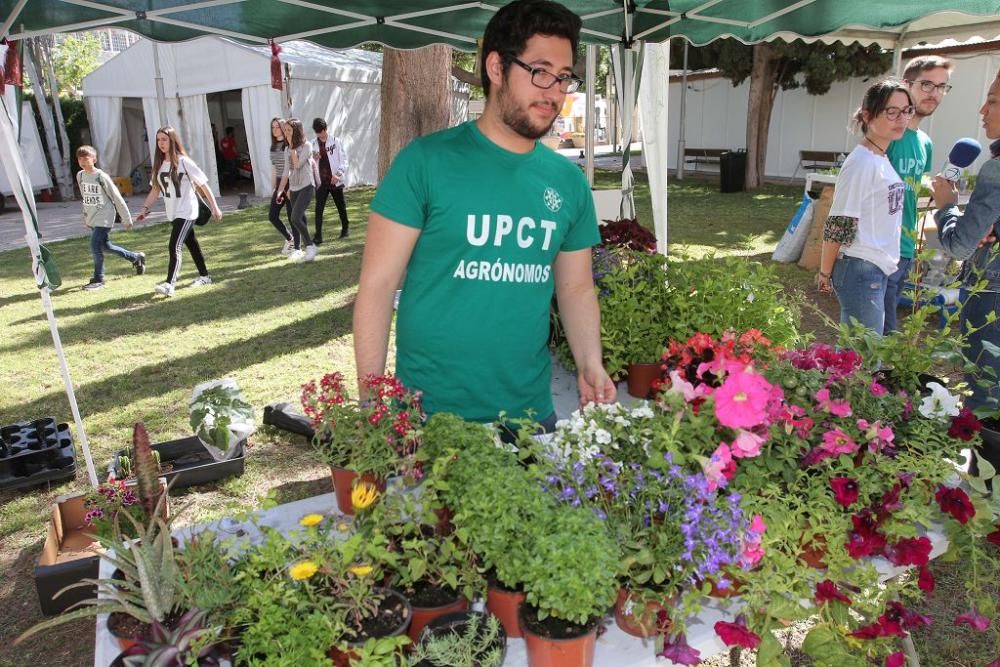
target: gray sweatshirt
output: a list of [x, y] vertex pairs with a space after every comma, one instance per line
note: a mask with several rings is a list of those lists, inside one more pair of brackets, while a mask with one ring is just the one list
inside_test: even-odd
[[85, 225], [89, 228], [98, 227], [104, 227], [111, 228], [115, 222], [116, 212], [120, 214], [123, 224], [132, 224], [132, 218], [127, 206], [121, 194], [109, 176], [99, 168], [92, 173], [88, 173], [81, 169], [77, 174], [77, 178], [83, 202], [83, 212]]
[[[294, 149], [290, 147], [286, 147], [286, 166], [285, 175], [288, 179], [288, 186], [290, 191], [296, 192], [310, 186], [315, 186], [313, 166], [311, 159], [312, 153], [312, 147], [310, 141], [304, 141], [298, 148]], [[293, 150], [298, 154], [298, 168], [293, 167], [292, 160], [290, 154]]]

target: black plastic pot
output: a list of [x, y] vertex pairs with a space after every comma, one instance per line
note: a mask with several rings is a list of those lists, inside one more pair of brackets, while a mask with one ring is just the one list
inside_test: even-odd
[[[433, 635], [438, 636], [454, 633], [463, 634], [470, 618], [476, 616], [481, 618], [482, 623], [485, 623], [487, 618], [490, 614], [474, 611], [461, 611], [459, 612], [452, 612], [436, 618], [429, 622], [422, 631], [420, 637], [420, 642]], [[501, 649], [501, 657], [500, 664], [503, 664], [507, 650], [507, 636], [501, 623], [499, 633], [495, 646]], [[423, 660], [414, 667], [441, 667], [427, 660]]]
[[[983, 427], [981, 433], [982, 445], [974, 449], [969, 468], [970, 474], [978, 476], [979, 468], [979, 458], [981, 457], [989, 462], [999, 474], [1000, 472], [1000, 421], [993, 419], [985, 419], [982, 423]], [[986, 483], [992, 492], [993, 485], [991, 481]]]
[[[238, 444], [239, 452], [232, 459], [217, 462], [205, 448], [197, 436], [185, 438], [154, 444], [151, 449], [160, 453], [161, 466], [172, 466], [172, 469], [163, 471], [161, 475], [173, 489], [212, 482], [235, 475], [239, 476], [243, 474], [245, 467], [245, 439]], [[126, 450], [120, 450], [113, 460], [112, 471], [117, 479], [121, 477], [121, 471], [117, 469], [118, 456], [127, 454]]]
[[0, 427], [0, 489], [31, 487], [53, 482], [74, 479], [76, 474], [75, 453], [68, 423], [56, 423], [54, 416]]

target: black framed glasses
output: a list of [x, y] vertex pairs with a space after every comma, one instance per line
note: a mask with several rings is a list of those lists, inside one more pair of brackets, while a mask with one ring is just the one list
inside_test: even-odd
[[914, 83], [918, 84], [921, 90], [926, 93], [930, 93], [936, 91], [944, 95], [952, 90], [953, 86], [947, 83], [937, 84], [928, 80], [918, 80], [913, 82]]
[[516, 58], [510, 58], [511, 62], [519, 66], [527, 71], [531, 74], [531, 81], [534, 86], [543, 89], [548, 89], [557, 84], [561, 93], [574, 93], [579, 89], [583, 81], [574, 75], [566, 74], [558, 76], [540, 67], [533, 67]]
[[884, 113], [887, 119], [891, 121], [895, 121], [901, 116], [908, 118], [912, 118], [915, 114], [915, 110], [913, 106], [908, 106], [904, 108], [894, 107], [887, 107], [880, 113]]

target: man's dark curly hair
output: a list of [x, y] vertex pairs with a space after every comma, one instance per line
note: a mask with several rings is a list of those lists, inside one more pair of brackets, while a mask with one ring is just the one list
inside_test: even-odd
[[553, 36], [566, 38], [571, 42], [574, 66], [582, 23], [579, 17], [561, 4], [548, 0], [516, 0], [503, 7], [491, 18], [484, 33], [480, 66], [482, 83], [485, 95], [489, 96], [490, 82], [486, 68], [486, 58], [492, 51], [497, 51], [503, 62], [503, 71], [505, 76], [513, 58], [517, 58], [525, 50], [528, 40], [535, 35]]

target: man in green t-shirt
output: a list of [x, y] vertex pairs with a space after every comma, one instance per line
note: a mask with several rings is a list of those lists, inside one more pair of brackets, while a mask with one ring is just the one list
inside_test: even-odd
[[372, 202], [353, 324], [358, 377], [384, 373], [395, 289], [406, 275], [398, 305], [396, 373], [408, 388], [422, 391], [427, 413], [452, 412], [472, 421], [493, 422], [503, 413], [514, 420], [530, 414], [550, 430], [555, 421], [551, 391], [551, 363], [547, 348], [550, 302], [554, 291], [578, 370], [579, 402], [613, 402], [617, 389], [602, 366], [599, 311], [591, 271], [591, 247], [600, 241], [591, 191], [579, 168], [537, 141], [549, 131], [567, 96], [581, 85], [573, 70], [581, 20], [566, 8], [548, 0], [518, 0], [499, 9], [485, 29], [480, 66], [486, 102], [480, 119], [417, 139], [396, 156]]
[[913, 263], [917, 238], [917, 196], [923, 174], [931, 172], [932, 166], [932, 143], [929, 137], [919, 126], [922, 121], [934, 113], [943, 97], [951, 88], [949, 82], [953, 66], [952, 62], [939, 56], [918, 56], [907, 63], [903, 76], [914, 102], [914, 113], [902, 138], [891, 143], [886, 152], [887, 157], [900, 177], [906, 185], [900, 242], [900, 259], [895, 272], [889, 276], [885, 297], [885, 317], [883, 333], [887, 334], [897, 329], [897, 308], [904, 286]]

